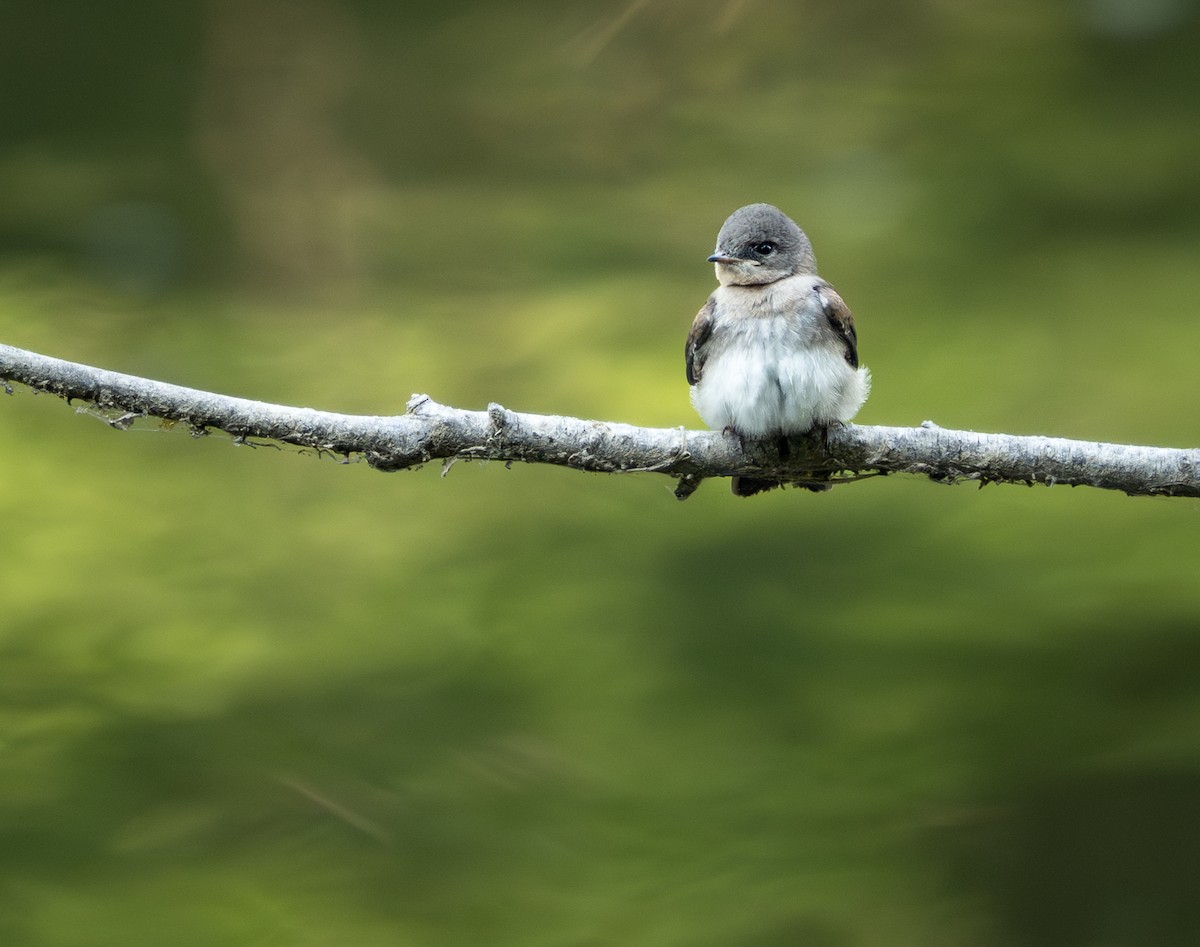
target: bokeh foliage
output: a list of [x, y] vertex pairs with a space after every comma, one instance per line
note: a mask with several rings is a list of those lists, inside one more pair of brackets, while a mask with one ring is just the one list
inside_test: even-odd
[[[901, 478], [870, 481], [820, 496], [789, 490], [738, 503], [717, 483], [678, 505], [663, 480], [469, 464], [397, 474], [146, 426], [124, 434], [20, 389], [0, 405], [4, 558], [0, 596], [0, 941], [17, 944], [812, 945], [1184, 945], [1200, 938], [1193, 879], [1200, 864], [1200, 593], [1195, 502], [1136, 500], [1082, 490], [946, 487]], [[247, 397], [369, 413], [398, 412], [414, 390], [446, 402], [695, 427], [682, 375], [682, 336], [713, 281], [703, 260], [726, 213], [750, 200], [775, 201], [810, 230], [823, 270], [853, 307], [876, 386], [864, 423], [919, 423], [1180, 446], [1196, 444], [1200, 219], [1200, 15], [1187, 0], [788, 3], [765, 0], [421, 5], [347, 0], [75, 3], [9, 8], [0, 23], [0, 340], [62, 357]]]

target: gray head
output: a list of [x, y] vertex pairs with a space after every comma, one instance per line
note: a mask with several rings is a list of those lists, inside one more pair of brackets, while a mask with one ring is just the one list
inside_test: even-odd
[[816, 274], [816, 262], [810, 242], [799, 226], [772, 204], [756, 203], [737, 209], [725, 222], [719, 231], [715, 253], [707, 259], [716, 265], [717, 278], [722, 285], [749, 285], [770, 283], [799, 273]]

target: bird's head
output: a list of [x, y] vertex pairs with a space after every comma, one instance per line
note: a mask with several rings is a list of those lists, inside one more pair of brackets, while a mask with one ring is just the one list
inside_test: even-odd
[[714, 263], [718, 280], [723, 285], [751, 285], [766, 284], [800, 273], [816, 274], [816, 262], [810, 242], [800, 227], [772, 204], [758, 203], [739, 208], [727, 219], [718, 234], [716, 248], [707, 261]]

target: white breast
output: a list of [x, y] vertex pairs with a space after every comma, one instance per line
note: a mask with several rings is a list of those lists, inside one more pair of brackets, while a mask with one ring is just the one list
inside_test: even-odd
[[699, 384], [692, 388], [692, 402], [704, 422], [712, 429], [730, 428], [740, 434], [752, 438], [808, 432], [814, 425], [850, 420], [866, 400], [870, 387], [870, 377], [866, 367], [854, 368], [846, 362], [842, 343], [830, 333], [819, 331], [824, 317], [814, 296], [806, 296], [797, 313], [795, 299], [790, 301], [791, 316], [745, 315], [730, 319], [718, 317]]

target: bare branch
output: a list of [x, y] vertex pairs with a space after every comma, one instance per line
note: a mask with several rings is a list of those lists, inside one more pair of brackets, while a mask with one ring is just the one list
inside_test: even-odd
[[0, 345], [0, 379], [11, 394], [10, 381], [109, 411], [108, 423], [123, 429], [142, 416], [184, 423], [197, 435], [220, 429], [238, 439], [261, 438], [364, 459], [374, 468], [390, 471], [413, 467], [438, 459], [484, 459], [552, 464], [599, 472], [656, 472], [678, 479], [680, 499], [690, 495], [703, 478], [747, 475], [810, 486], [896, 472], [921, 474], [943, 483], [962, 481], [1086, 485], [1138, 495], [1200, 496], [1200, 451], [1110, 444], [1056, 438], [946, 430], [927, 422], [917, 428], [848, 425], [830, 430], [826, 439], [794, 438], [786, 461], [773, 444], [745, 443], [718, 432], [644, 428], [619, 423], [513, 412], [493, 403], [485, 412], [445, 407], [422, 395], [412, 396], [403, 415], [374, 417], [340, 414], [234, 398], [99, 369]]

